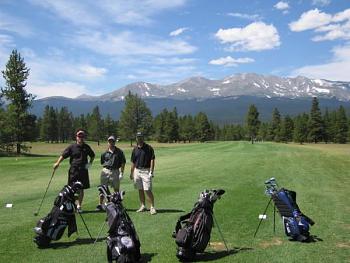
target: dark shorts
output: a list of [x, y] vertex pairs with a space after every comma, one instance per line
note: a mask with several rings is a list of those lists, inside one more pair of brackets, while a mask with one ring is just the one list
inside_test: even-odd
[[87, 170], [83, 167], [70, 167], [68, 174], [68, 185], [72, 185], [74, 182], [79, 181], [83, 184], [83, 189], [87, 189], [91, 187], [90, 186], [88, 170]]

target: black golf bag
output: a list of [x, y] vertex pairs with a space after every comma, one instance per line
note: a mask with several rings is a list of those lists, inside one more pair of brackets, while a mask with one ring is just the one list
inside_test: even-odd
[[210, 240], [211, 231], [213, 224], [213, 206], [216, 200], [222, 196], [226, 192], [221, 189], [219, 190], [207, 190], [201, 193], [199, 199], [195, 204], [191, 212], [180, 217], [177, 222], [173, 234], [173, 236], [178, 247], [176, 255], [180, 261], [189, 261], [194, 259], [196, 254], [204, 251]]
[[[282, 218], [285, 234], [295, 240], [303, 242], [308, 240], [310, 236], [309, 229], [314, 223], [312, 219], [302, 213], [296, 201], [296, 192], [294, 191], [283, 188], [277, 189], [277, 185], [274, 178], [272, 178], [264, 183], [268, 186], [266, 192], [270, 195], [278, 211]], [[270, 185], [272, 180], [272, 186]]]
[[[122, 201], [124, 192], [121, 193], [117, 192], [107, 197], [108, 202], [106, 208], [108, 226], [109, 226], [108, 234], [107, 239], [107, 256], [108, 262], [113, 262], [114, 260], [119, 263], [133, 262], [137, 262], [141, 259], [140, 248], [140, 242], [134, 226], [131, 220], [122, 204]], [[105, 186], [107, 189], [109, 188]]]
[[51, 240], [59, 240], [62, 236], [67, 226], [68, 226], [68, 238], [75, 232], [77, 232], [77, 228], [75, 214], [76, 208], [74, 194], [80, 189], [84, 186], [79, 182], [75, 182], [72, 186], [66, 185], [59, 193], [54, 202], [54, 206], [49, 214], [39, 220], [34, 230], [36, 234], [34, 241], [38, 247], [46, 247], [50, 244]]

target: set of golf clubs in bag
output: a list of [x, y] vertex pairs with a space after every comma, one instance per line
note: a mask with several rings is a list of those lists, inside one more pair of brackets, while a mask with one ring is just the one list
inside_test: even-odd
[[[176, 256], [181, 261], [193, 261], [198, 253], [204, 252], [210, 240], [211, 232], [212, 228], [215, 224], [222, 239], [227, 252], [229, 251], [225, 240], [213, 212], [214, 203], [226, 192], [221, 189], [216, 190], [206, 190], [200, 193], [199, 198], [190, 212], [180, 217], [177, 222], [173, 234], [177, 248]], [[122, 203], [124, 195], [124, 191], [111, 194], [107, 185], [100, 185], [98, 188], [100, 195], [106, 198], [107, 202], [106, 207], [106, 219], [101, 228], [94, 244], [97, 242], [106, 224], [108, 224], [108, 235], [106, 239], [107, 247], [107, 258], [108, 262], [139, 262], [141, 258], [141, 254], [140, 250], [141, 244], [134, 225]], [[75, 195], [78, 190], [82, 189], [82, 183], [76, 182], [72, 185], [66, 185], [59, 193], [54, 202], [54, 206], [49, 214], [38, 221], [34, 230], [35, 234], [34, 241], [39, 248], [49, 247], [52, 240], [59, 240], [68, 226], [68, 237], [76, 231], [77, 233]], [[302, 213], [296, 203], [296, 192], [282, 188], [278, 189], [275, 178], [271, 178], [265, 182], [266, 192], [271, 198], [264, 212], [265, 213], [272, 200], [281, 215], [284, 226], [286, 235], [298, 241], [306, 241], [309, 237], [309, 228], [314, 222]], [[91, 239], [93, 239], [82, 215], [78, 212]], [[262, 221], [261, 219], [254, 235], [255, 238]], [[42, 200], [38, 210], [34, 215], [38, 215], [43, 201]], [[44, 199], [52, 179], [52, 176], [43, 198]]]

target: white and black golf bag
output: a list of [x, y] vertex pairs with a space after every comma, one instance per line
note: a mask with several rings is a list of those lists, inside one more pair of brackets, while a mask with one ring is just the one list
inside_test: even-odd
[[266, 194], [270, 195], [282, 218], [285, 234], [295, 240], [303, 242], [304, 241], [308, 241], [310, 235], [309, 231], [314, 222], [311, 218], [302, 213], [296, 201], [296, 192], [294, 191], [283, 188], [278, 189], [277, 184], [273, 177], [265, 182], [266, 190]]
[[180, 217], [176, 224], [173, 236], [178, 247], [176, 255], [180, 261], [190, 261], [194, 259], [197, 253], [203, 253], [209, 242], [213, 223], [213, 208], [215, 201], [221, 197], [226, 192], [221, 189], [219, 190], [206, 190], [200, 194], [199, 200], [195, 204], [191, 212]]
[[[109, 263], [115, 261], [119, 263], [133, 262], [137, 262], [141, 259], [140, 248], [140, 242], [133, 223], [122, 204], [124, 192], [117, 192], [105, 197], [109, 200], [106, 206], [107, 220], [109, 228], [108, 232], [107, 241], [107, 257]], [[107, 186], [103, 186], [104, 192], [108, 193], [109, 191]]]
[[35, 234], [34, 241], [38, 247], [46, 247], [50, 244], [51, 240], [59, 240], [62, 236], [67, 226], [68, 226], [68, 237], [72, 235], [75, 232], [77, 232], [77, 228], [75, 215], [76, 207], [74, 194], [80, 189], [84, 186], [79, 182], [75, 182], [72, 186], [66, 185], [59, 193], [54, 202], [54, 206], [49, 214], [38, 221], [36, 226], [34, 229]]

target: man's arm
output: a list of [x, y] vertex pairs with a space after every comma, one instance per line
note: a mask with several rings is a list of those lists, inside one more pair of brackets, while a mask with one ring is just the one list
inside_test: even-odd
[[64, 157], [61, 155], [53, 166], [54, 171], [55, 170], [59, 167], [60, 163], [64, 160]]
[[150, 173], [153, 175], [155, 164], [155, 159], [152, 159], [150, 165]]

